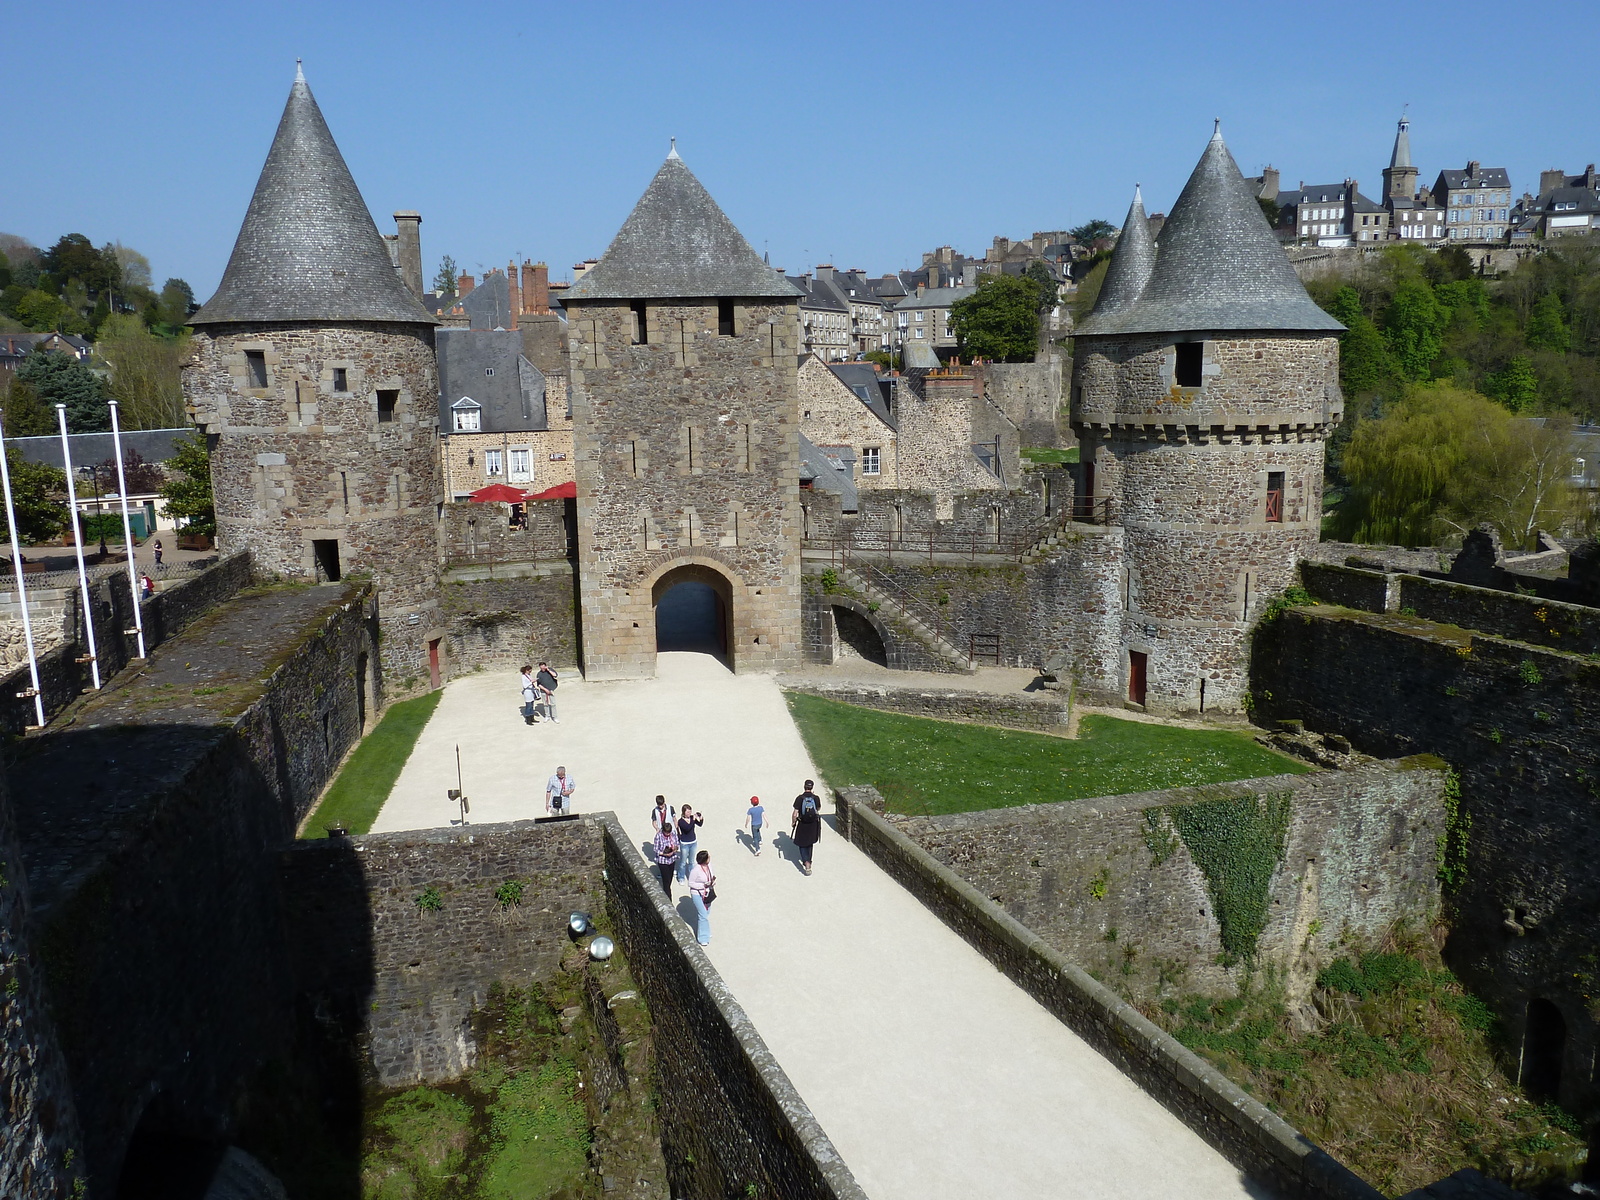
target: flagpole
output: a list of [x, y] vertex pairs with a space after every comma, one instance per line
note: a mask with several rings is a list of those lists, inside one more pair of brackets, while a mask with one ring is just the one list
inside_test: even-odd
[[82, 602], [82, 616], [88, 648], [87, 659], [90, 665], [94, 690], [100, 690], [101, 683], [94, 629], [93, 611], [84, 559], [82, 531], [78, 521], [73, 468], [70, 453], [65, 404], [56, 404], [69, 502], [69, 515], [72, 519]]
[[[43, 728], [45, 720], [34, 641], [24, 582], [22, 557], [20, 547], [20, 535], [16, 523], [9, 470], [3, 436], [3, 413], [0, 413], [0, 480], [3, 484], [6, 516], [11, 535], [12, 562], [22, 616], [31, 678], [31, 690], [36, 712], [36, 728]], [[26, 698], [27, 693], [19, 693], [19, 698]]]
[[137, 573], [131, 530], [123, 456], [120, 439], [119, 405], [113, 399], [109, 404], [110, 418], [115, 452], [121, 504], [121, 512], [137, 640], [138, 658], [146, 658], [146, 652], [142, 621], [142, 603], [141, 588]]

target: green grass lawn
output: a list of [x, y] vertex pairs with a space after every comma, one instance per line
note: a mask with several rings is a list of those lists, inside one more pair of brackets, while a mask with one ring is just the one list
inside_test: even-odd
[[442, 691], [435, 691], [421, 697], [391, 705], [378, 724], [351, 753], [304, 830], [305, 838], [323, 838], [329, 825], [342, 825], [354, 834], [368, 833], [404, 766], [420, 734], [442, 698]]
[[1035, 464], [1048, 465], [1059, 465], [1079, 462], [1079, 447], [1073, 447], [1064, 449], [1040, 447], [1038, 448], [1023, 448], [1020, 453], [1022, 457]]
[[905, 814], [938, 814], [1034, 803], [1046, 803], [1309, 771], [1309, 766], [1257, 744], [1247, 733], [1224, 730], [1192, 730], [1098, 715], [1083, 717], [1078, 740], [886, 713], [790, 692], [788, 704], [815, 764], [830, 785], [871, 784], [879, 789], [892, 811]]

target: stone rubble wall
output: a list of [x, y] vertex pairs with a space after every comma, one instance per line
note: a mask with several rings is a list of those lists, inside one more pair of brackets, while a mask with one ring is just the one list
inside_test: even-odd
[[[855, 452], [852, 479], [860, 490], [898, 487], [897, 431], [863, 403], [827, 365], [813, 355], [808, 355], [798, 368], [797, 389], [801, 414], [800, 430], [807, 438], [819, 446], [847, 445]], [[879, 471], [876, 475], [864, 474], [861, 451], [865, 447], [876, 447], [880, 450]]]
[[888, 712], [968, 723], [1060, 734], [1066, 732], [1071, 716], [1070, 693], [1045, 691], [1036, 695], [995, 694], [958, 689], [853, 683], [846, 681], [821, 681], [792, 677], [782, 680], [785, 690]]
[[1046, 361], [1029, 363], [976, 363], [972, 369], [979, 375], [984, 394], [1016, 426], [1025, 447], [1052, 447], [1062, 444], [1061, 428], [1066, 424], [1063, 408], [1063, 379], [1070, 376], [1070, 366], [1064, 371], [1062, 358], [1052, 354]]
[[523, 665], [547, 661], [557, 668], [576, 668], [580, 660], [574, 574], [571, 563], [561, 560], [447, 570], [442, 589], [442, 612], [449, 631], [445, 657], [446, 675], [453, 677], [483, 668], [515, 672]]

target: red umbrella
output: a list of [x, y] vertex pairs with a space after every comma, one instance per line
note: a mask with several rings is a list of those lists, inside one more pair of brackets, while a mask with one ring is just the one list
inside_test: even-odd
[[576, 499], [576, 483], [570, 481], [555, 486], [538, 493], [529, 495], [528, 500], [569, 499]]
[[522, 489], [503, 484], [490, 485], [471, 493], [471, 501], [481, 503], [493, 502], [522, 503], [526, 498], [526, 492]]

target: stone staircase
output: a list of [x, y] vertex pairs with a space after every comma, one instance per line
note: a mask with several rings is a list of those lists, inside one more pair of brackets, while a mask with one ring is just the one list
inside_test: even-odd
[[923, 644], [928, 651], [946, 663], [957, 673], [972, 674], [976, 669], [967, 653], [956, 647], [941, 630], [940, 617], [925, 604], [898, 587], [882, 571], [859, 559], [834, 568], [841, 582], [877, 608], [878, 615], [903, 628]]

